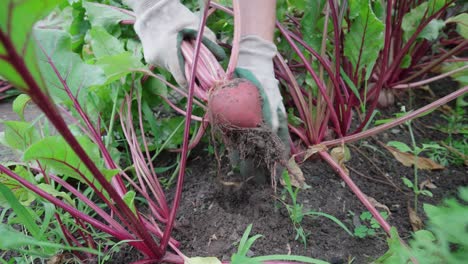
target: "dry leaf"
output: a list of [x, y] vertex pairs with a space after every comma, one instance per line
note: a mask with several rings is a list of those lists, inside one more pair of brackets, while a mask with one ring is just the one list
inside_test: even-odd
[[430, 189], [434, 189], [438, 187], [429, 180], [424, 180], [426, 181], [421, 182], [419, 186], [419, 189], [422, 190], [425, 188]]
[[331, 150], [330, 154], [337, 164], [349, 175], [349, 171], [344, 164], [347, 160], [349, 160], [349, 152], [347, 156], [346, 149], [343, 147], [336, 147]]
[[408, 211], [409, 215], [410, 223], [414, 232], [415, 232], [422, 229], [423, 227], [423, 223], [419, 216], [416, 213], [409, 205], [408, 207]]
[[[291, 157], [288, 162], [288, 166], [287, 167], [289, 174], [291, 185], [298, 188], [303, 188], [308, 185], [305, 184], [305, 179], [302, 171], [296, 162], [294, 157]], [[280, 181], [280, 182], [284, 187], [285, 183], [281, 176]]]
[[66, 262], [67, 261], [66, 256], [65, 254], [57, 254], [50, 258], [47, 262], [47, 264], [62, 264]]
[[390, 210], [387, 205], [382, 204], [375, 199], [375, 198], [368, 196], [366, 196], [369, 201], [374, 207], [384, 209], [388, 214], [389, 217], [391, 214]]
[[[392, 153], [393, 156], [401, 163], [405, 166], [410, 167], [416, 164], [416, 157], [411, 153], [406, 153], [398, 151], [397, 149], [389, 146], [384, 145], [385, 148]], [[417, 168], [420, 169], [433, 170], [444, 169], [444, 166], [441, 165], [437, 163], [430, 159], [422, 157], [417, 157]]]
[[308, 147], [308, 148], [305, 153], [304, 157], [303, 162], [310, 158], [313, 155], [321, 151], [326, 151], [327, 149], [328, 148], [324, 145], [322, 144], [318, 144]]
[[428, 92], [431, 98], [435, 98], [436, 96], [435, 94], [430, 87], [431, 86], [425, 85], [421, 86], [418, 88], [420, 89], [427, 92], [427, 94]]
[[436, 109], [440, 111], [446, 115], [452, 115], [454, 111], [453, 108], [449, 107], [451, 106], [445, 105], [443, 105], [438, 108]]

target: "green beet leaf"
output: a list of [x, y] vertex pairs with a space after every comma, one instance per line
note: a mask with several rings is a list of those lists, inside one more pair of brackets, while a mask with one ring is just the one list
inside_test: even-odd
[[[3, 41], [0, 41], [0, 56], [7, 56], [14, 52], [22, 59], [31, 73], [31, 77], [44, 89], [39, 68], [36, 62], [35, 48], [34, 39], [32, 35], [32, 28], [35, 22], [40, 19], [56, 6], [61, 1], [57, 0], [4, 0], [0, 2], [0, 32], [11, 46], [7, 47]], [[5, 60], [0, 60], [0, 75], [7, 79], [16, 87], [23, 90], [30, 89], [23, 78], [28, 76], [21, 76], [11, 64]], [[16, 59], [15, 63], [19, 62]]]
[[[97, 189], [102, 190], [101, 186], [95, 179], [93, 175], [76, 154], [72, 148], [68, 145], [62, 137], [58, 136], [51, 136], [45, 138], [29, 147], [25, 152], [23, 157], [24, 161], [38, 160], [49, 172], [66, 177], [70, 177], [78, 180], [88, 185], [94, 185]], [[82, 147], [83, 147], [90, 158], [98, 163], [97, 165], [106, 177], [109, 181], [118, 171], [114, 170], [108, 170], [104, 169], [102, 159], [100, 156], [98, 147], [85, 136], [80, 136], [76, 138]]]
[[[344, 44], [344, 54], [350, 61], [357, 72], [366, 67], [370, 67], [374, 65], [384, 44], [384, 25], [382, 21], [378, 19], [371, 7], [370, 0], [359, 0], [355, 1], [350, 1], [350, 13], [355, 17], [351, 24], [350, 32], [346, 34]], [[368, 69], [370, 72], [372, 69]]]
[[[425, 2], [416, 7], [409, 12], [403, 17], [402, 26], [401, 26], [404, 32], [404, 38], [407, 42], [415, 33], [417, 29], [423, 21], [433, 14], [441, 9], [446, 1], [444, 0], [430, 0], [432, 1]], [[440, 31], [444, 26], [446, 24], [442, 21], [438, 20], [433, 20], [424, 28], [418, 36], [418, 39], [426, 39], [431, 41], [437, 39]]]
[[131, 12], [117, 8], [117, 7], [100, 4], [99, 3], [83, 2], [83, 6], [86, 10], [86, 14], [92, 26], [101, 26], [110, 32], [121, 20], [135, 20], [135, 18]]
[[71, 42], [70, 35], [64, 31], [53, 29], [39, 29], [34, 32], [39, 46], [38, 52], [39, 64], [48, 88], [55, 98], [65, 103], [71, 104], [69, 96], [64, 88], [68, 88], [72, 96], [78, 99], [79, 102], [83, 103], [87, 95], [87, 89], [92, 86], [104, 84], [107, 79], [102, 69], [96, 66], [87, 64], [81, 59], [79, 55], [71, 51]]
[[11, 148], [16, 150], [23, 151], [36, 142], [40, 140], [40, 135], [37, 129], [31, 124], [27, 122], [19, 121], [5, 121], [4, 124], [5, 127], [3, 137], [0, 141], [3, 144]]

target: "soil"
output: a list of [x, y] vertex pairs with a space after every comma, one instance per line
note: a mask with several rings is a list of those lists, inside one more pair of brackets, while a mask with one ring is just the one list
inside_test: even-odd
[[[299, 240], [295, 240], [296, 234], [284, 205], [278, 199], [282, 196], [281, 187], [275, 192], [269, 183], [250, 183], [231, 187], [221, 183], [225, 167], [219, 176], [218, 161], [206, 151], [206, 146], [200, 145], [191, 153], [183, 190], [183, 198], [178, 213], [177, 224], [173, 235], [182, 244], [181, 251], [188, 256], [215, 256], [223, 260], [229, 260], [232, 253], [236, 251], [238, 241], [249, 224], [253, 224], [251, 235], [260, 234], [264, 236], [256, 241], [248, 254], [252, 256], [271, 254], [291, 254], [308, 256], [328, 261], [332, 263], [347, 263], [354, 259], [354, 263], [369, 263], [379, 257], [387, 250], [386, 237], [382, 230], [378, 230], [376, 235], [362, 239], [351, 236], [329, 219], [322, 217], [304, 217], [302, 226], [308, 235], [306, 247]], [[345, 164], [350, 171], [351, 177], [363, 192], [389, 208], [391, 214], [387, 222], [396, 227], [401, 237], [406, 240], [410, 238], [412, 230], [408, 215], [408, 204], [413, 201], [413, 192], [402, 183], [401, 177], [413, 178], [413, 169], [402, 165], [378, 143], [393, 140], [409, 143], [410, 138], [406, 126], [400, 126], [374, 137], [349, 145], [352, 159]], [[324, 162], [316, 157], [300, 165], [310, 189], [300, 191], [297, 201], [303, 205], [305, 211], [323, 212], [332, 215], [342, 221], [352, 231], [360, 222], [359, 215], [367, 210], [333, 170]], [[446, 197], [456, 195], [458, 186], [468, 186], [468, 177], [467, 168], [463, 166], [450, 166], [442, 170], [434, 171], [419, 171], [420, 182], [430, 179], [437, 188], [431, 190], [433, 197], [420, 196], [418, 214], [424, 222], [423, 203], [438, 204]], [[434, 112], [413, 122], [416, 141], [422, 143], [431, 140], [443, 140], [447, 135], [430, 128], [437, 124], [444, 124], [439, 111]], [[111, 263], [128, 263], [141, 257], [137, 252], [123, 248], [120, 252], [114, 254]], [[453, 83], [446, 81], [432, 86], [437, 99], [450, 92]], [[420, 106], [434, 100], [426, 91], [416, 91], [414, 105]], [[173, 162], [173, 154], [165, 153], [158, 163], [159, 167]], [[384, 116], [391, 117], [391, 113], [399, 112], [399, 107], [395, 106], [385, 110]], [[408, 106], [408, 97], [405, 92], [397, 97]], [[4, 110], [10, 107], [0, 102], [1, 116], [6, 119]], [[6, 155], [0, 149], [0, 156]]]
[[[388, 250], [385, 234], [380, 230], [377, 235], [361, 239], [351, 236], [329, 219], [322, 217], [305, 217], [302, 223], [303, 228], [309, 234], [306, 247], [299, 240], [295, 240], [296, 234], [286, 209], [278, 200], [281, 195], [281, 189], [275, 193], [269, 184], [246, 184], [229, 188], [219, 181], [217, 161], [203, 150], [204, 146], [200, 146], [188, 164], [189, 172], [185, 178], [182, 201], [178, 214], [178, 226], [174, 233], [175, 238], [182, 242], [182, 252], [189, 256], [214, 256], [227, 261], [236, 250], [238, 241], [249, 224], [253, 224], [251, 235], [262, 234], [262, 238], [258, 239], [249, 252], [252, 256], [271, 254], [290, 254], [303, 255], [321, 259], [334, 263], [347, 263], [354, 258], [354, 263], [370, 263]], [[408, 214], [408, 203], [414, 200], [412, 191], [402, 183], [401, 177], [413, 178], [413, 168], [403, 166], [386, 150], [379, 143], [394, 140], [410, 143], [410, 137], [406, 126], [401, 126], [376, 136], [350, 145], [352, 158], [346, 164], [352, 178], [362, 191], [390, 209], [389, 223], [396, 227], [401, 237], [406, 240], [411, 237], [412, 229]], [[309, 210], [331, 214], [343, 222], [352, 231], [359, 222], [359, 215], [367, 210], [333, 170], [324, 162], [318, 159], [312, 159], [301, 165], [307, 183], [311, 188], [301, 191], [298, 196], [298, 202], [303, 204], [305, 212]], [[419, 171], [419, 183], [430, 179], [437, 188], [431, 190], [433, 197], [419, 196], [418, 214], [422, 220], [426, 220], [422, 205], [425, 203], [438, 204], [446, 197], [457, 195], [458, 186], [468, 186], [468, 177], [467, 168], [462, 166], [451, 166], [439, 171]], [[447, 135], [430, 128], [437, 124], [443, 125], [444, 121], [440, 116], [440, 112], [436, 111], [431, 114], [414, 121], [413, 125], [417, 142], [422, 143], [431, 140], [444, 140]], [[447, 80], [431, 86], [436, 98], [424, 91], [416, 91], [413, 104], [418, 107], [426, 104], [449, 93], [457, 85]], [[399, 105], [384, 110], [384, 117], [392, 117], [392, 113], [399, 112]], [[400, 101], [409, 106], [407, 92], [398, 96]]]

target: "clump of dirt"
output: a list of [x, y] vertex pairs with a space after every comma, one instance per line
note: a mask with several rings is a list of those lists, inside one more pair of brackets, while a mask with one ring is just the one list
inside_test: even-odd
[[266, 165], [267, 168], [271, 170], [276, 163], [285, 164], [285, 159], [284, 155], [285, 151], [285, 147], [280, 138], [264, 125], [257, 128], [241, 128], [233, 127], [227, 128], [225, 127], [222, 129], [224, 142], [228, 149], [229, 150], [238, 150], [240, 159], [252, 159], [257, 166]]

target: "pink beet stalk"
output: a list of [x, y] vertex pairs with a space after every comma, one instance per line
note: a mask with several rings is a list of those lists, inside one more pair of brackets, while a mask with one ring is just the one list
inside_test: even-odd
[[329, 153], [325, 151], [318, 152], [322, 158], [336, 171], [345, 182], [348, 186], [358, 198], [371, 213], [385, 231], [390, 235], [390, 231], [391, 227], [390, 226], [373, 205], [369, 201], [356, 184], [352, 180], [349, 176], [347, 172], [345, 172], [343, 168], [331, 157]]
[[240, 6], [239, 1], [235, 0], [231, 2], [233, 3], [234, 20], [234, 33], [233, 44], [231, 52], [231, 55], [227, 71], [226, 72], [226, 80], [231, 79], [238, 61], [239, 50], [239, 46], [241, 35], [241, 21]]
[[193, 67], [190, 76], [188, 95], [187, 108], [187, 116], [185, 121], [183, 142], [181, 155], [180, 168], [178, 176], [176, 188], [176, 192], [171, 210], [169, 216], [168, 222], [164, 231], [162, 239], [159, 247], [162, 252], [166, 252], [167, 247], [169, 240], [174, 224], [177, 210], [179, 206], [182, 194], [182, 190], [185, 173], [185, 168], [187, 160], [189, 141], [190, 128], [191, 118], [191, 114], [193, 106], [193, 102], [195, 79], [196, 72], [199, 55], [203, 33], [206, 22], [208, 8], [210, 0], [208, 0], [205, 6], [202, 18], [199, 27], [198, 31], [199, 33], [196, 38], [195, 51], [193, 61]]

